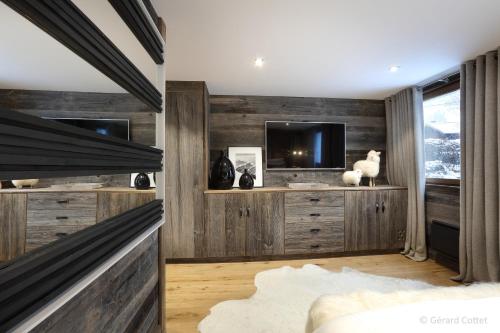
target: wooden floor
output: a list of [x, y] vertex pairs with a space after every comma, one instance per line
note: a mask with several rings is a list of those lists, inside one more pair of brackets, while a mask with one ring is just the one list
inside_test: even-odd
[[167, 299], [167, 333], [197, 333], [197, 324], [208, 314], [211, 307], [224, 300], [249, 298], [255, 291], [254, 282], [255, 274], [264, 270], [286, 266], [300, 267], [308, 263], [312, 263], [333, 271], [337, 271], [346, 266], [368, 273], [396, 277], [422, 280], [435, 285], [457, 285], [448, 278], [457, 274], [430, 260], [420, 263], [416, 263], [398, 254], [386, 255], [367, 256], [281, 261], [210, 264], [169, 264], [166, 271], [167, 289], [166, 295]]

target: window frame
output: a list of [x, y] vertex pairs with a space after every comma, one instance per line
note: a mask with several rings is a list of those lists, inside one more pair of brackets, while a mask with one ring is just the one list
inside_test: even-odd
[[[425, 101], [433, 98], [438, 97], [457, 90], [460, 90], [460, 73], [456, 73], [451, 75], [429, 84], [423, 87], [423, 100]], [[434, 178], [426, 178], [426, 185], [437, 185], [456, 186], [460, 186], [460, 179]]]

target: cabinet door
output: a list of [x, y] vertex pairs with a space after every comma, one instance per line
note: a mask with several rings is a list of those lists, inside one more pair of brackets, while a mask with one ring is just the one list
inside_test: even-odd
[[244, 256], [246, 248], [246, 232], [247, 198], [250, 196], [246, 194], [207, 194], [205, 197], [205, 230], [204, 234], [205, 238], [203, 252], [205, 257], [215, 257]]
[[126, 192], [102, 192], [98, 192], [97, 201], [97, 223], [101, 222], [106, 219], [113, 217], [132, 209], [143, 205], [156, 199], [154, 193]]
[[284, 254], [284, 193], [274, 192], [268, 192], [266, 193], [254, 193], [251, 197], [247, 197], [246, 224], [246, 256], [275, 255]]
[[378, 248], [379, 238], [379, 231], [377, 217], [380, 206], [377, 210], [379, 191], [368, 190], [366, 191], [346, 191], [345, 196], [345, 251], [354, 251], [373, 250]]
[[252, 194], [226, 194], [225, 211], [225, 226], [226, 248], [226, 256], [245, 256], [246, 250], [246, 216], [251, 214], [251, 208], [253, 205]]
[[26, 194], [0, 194], [0, 261], [6, 261], [14, 258], [24, 253], [25, 249], [26, 217]]
[[400, 249], [404, 247], [405, 236], [406, 232], [407, 212], [407, 190], [389, 190], [380, 192], [378, 201], [380, 205], [380, 210], [378, 215], [380, 238], [380, 249]]

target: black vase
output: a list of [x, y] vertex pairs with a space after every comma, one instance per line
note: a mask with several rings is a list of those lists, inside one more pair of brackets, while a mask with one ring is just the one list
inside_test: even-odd
[[253, 177], [249, 172], [248, 174], [248, 169], [244, 169], [244, 173], [241, 176], [239, 180], [239, 187], [242, 189], [253, 189], [254, 185], [254, 181]]
[[235, 170], [233, 165], [231, 161], [225, 156], [223, 151], [221, 151], [220, 156], [215, 162], [212, 168], [210, 182], [210, 187], [213, 189], [231, 189], [234, 183], [235, 177]]
[[141, 190], [145, 190], [150, 188], [150, 180], [148, 175], [144, 173], [139, 173], [135, 178], [134, 182], [135, 188]]

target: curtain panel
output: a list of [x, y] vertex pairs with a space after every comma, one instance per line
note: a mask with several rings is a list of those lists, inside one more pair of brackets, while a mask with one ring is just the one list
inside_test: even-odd
[[461, 192], [460, 215], [460, 275], [456, 278], [464, 282], [483, 281], [500, 281], [500, 236], [499, 232], [500, 216], [500, 206], [499, 202], [500, 184], [499, 171], [500, 159], [500, 123], [499, 110], [500, 106], [499, 91], [500, 69], [498, 57], [498, 50], [480, 56], [473, 60], [467, 62], [461, 66]]
[[405, 247], [403, 254], [416, 261], [422, 261], [427, 259], [427, 253], [425, 233], [425, 165], [423, 147], [424, 149], [423, 103], [422, 92], [419, 88], [413, 87], [404, 90], [386, 99], [387, 145], [387, 173], [389, 184], [393, 185], [404, 186], [408, 188], [408, 211]]

